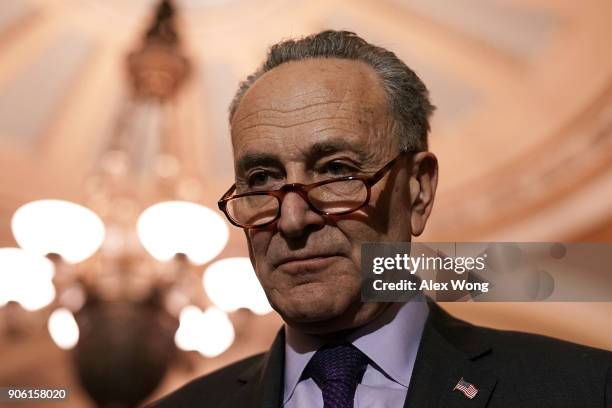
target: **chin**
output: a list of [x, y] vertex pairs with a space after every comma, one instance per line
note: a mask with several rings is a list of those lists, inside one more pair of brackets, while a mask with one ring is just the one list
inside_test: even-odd
[[364, 305], [360, 301], [360, 297], [347, 296], [346, 292], [340, 296], [336, 293], [330, 293], [319, 288], [299, 288], [304, 290], [297, 293], [294, 288], [292, 296], [285, 298], [285, 302], [278, 303], [274, 307], [288, 325], [298, 328], [306, 333], [315, 334], [325, 334], [351, 328], [355, 322], [355, 317]]
[[321, 290], [320, 284], [307, 284], [293, 288], [290, 296], [285, 297], [281, 302], [276, 303], [275, 308], [276, 310], [288, 324], [297, 326], [328, 322], [342, 320], [345, 315], [350, 314], [356, 305], [354, 297], [344, 294], [330, 293], [325, 290]]

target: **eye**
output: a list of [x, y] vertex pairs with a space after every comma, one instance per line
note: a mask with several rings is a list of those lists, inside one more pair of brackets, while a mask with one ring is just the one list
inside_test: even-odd
[[323, 172], [338, 177], [346, 176], [355, 174], [358, 170], [356, 168], [345, 163], [339, 162], [328, 162], [323, 168]]
[[248, 177], [248, 185], [252, 187], [253, 186], [261, 185], [265, 183], [266, 182], [268, 177], [267, 173], [262, 171], [259, 171], [252, 174]]
[[256, 171], [249, 175], [248, 180], [248, 186], [252, 188], [257, 187], [265, 187], [271, 185], [271, 180], [274, 176], [273, 174], [267, 171], [259, 170], [261, 171]]

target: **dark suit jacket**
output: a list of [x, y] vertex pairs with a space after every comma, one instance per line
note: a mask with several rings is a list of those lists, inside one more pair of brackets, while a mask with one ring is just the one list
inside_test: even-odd
[[[452, 317], [434, 303], [430, 302], [430, 315], [424, 329], [404, 407], [469, 407], [473, 408], [524, 407], [551, 408], [576, 407], [580, 408], [601, 407], [612, 408], [612, 353], [536, 335], [510, 331], [501, 331], [476, 326]], [[199, 407], [230, 408], [255, 407], [278, 408], [282, 402], [284, 355], [284, 331], [281, 329], [269, 351], [243, 360], [194, 380], [150, 406], [156, 408], [176, 408]], [[461, 377], [479, 390], [472, 400], [453, 388]]]

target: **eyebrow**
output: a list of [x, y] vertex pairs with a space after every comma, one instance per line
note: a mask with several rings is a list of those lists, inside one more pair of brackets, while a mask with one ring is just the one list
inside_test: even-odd
[[269, 154], [265, 153], [247, 153], [238, 160], [237, 165], [237, 169], [239, 173], [244, 173], [249, 169], [258, 166], [276, 166], [280, 165], [280, 160], [274, 155]]
[[[371, 154], [349, 142], [345, 139], [339, 138], [333, 138], [325, 141], [314, 143], [309, 149], [307, 156], [307, 163], [311, 164], [320, 158], [331, 155], [338, 152], [349, 151], [357, 154], [358, 159], [363, 162], [367, 161], [371, 158]], [[258, 166], [280, 166], [282, 161], [275, 155], [267, 153], [247, 153], [240, 158], [237, 162], [237, 166], [238, 172], [243, 173], [249, 169]]]
[[334, 138], [323, 142], [317, 142], [311, 146], [309, 156], [319, 157], [323, 157], [329, 155], [339, 152], [346, 151], [351, 151], [357, 154], [360, 160], [367, 160], [370, 155], [363, 150], [359, 148], [345, 139], [338, 138]]

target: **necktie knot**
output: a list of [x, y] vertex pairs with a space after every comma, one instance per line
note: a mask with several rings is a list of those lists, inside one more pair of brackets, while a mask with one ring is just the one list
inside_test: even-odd
[[356, 389], [358, 384], [361, 380], [367, 366], [368, 358], [360, 350], [349, 344], [340, 344], [336, 345], [325, 346], [318, 350], [307, 365], [305, 372], [305, 376], [312, 377], [322, 391], [325, 408], [336, 408], [353, 407], [353, 401]]

